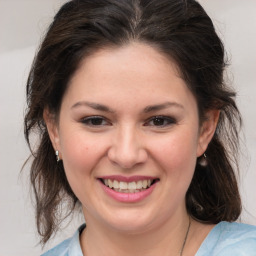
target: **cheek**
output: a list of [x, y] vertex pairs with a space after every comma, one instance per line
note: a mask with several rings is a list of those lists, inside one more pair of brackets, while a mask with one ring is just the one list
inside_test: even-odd
[[190, 132], [184, 133], [180, 133], [174, 134], [163, 140], [159, 140], [155, 142], [154, 153], [153, 153], [157, 159], [157, 161], [166, 172], [168, 174], [180, 176], [187, 175], [192, 176], [194, 171], [196, 162], [197, 138], [197, 134]]
[[68, 182], [69, 182], [70, 186], [77, 197], [83, 204], [87, 204], [91, 197], [85, 196], [91, 194], [87, 191], [92, 191], [92, 185], [95, 178], [92, 174], [96, 174], [93, 171], [101, 159], [104, 154], [104, 150], [105, 148], [104, 143], [101, 139], [93, 138], [92, 136], [78, 135], [70, 132], [68, 137], [64, 136], [62, 137], [61, 146], [64, 167]]
[[105, 147], [103, 139], [97, 138], [93, 138], [92, 136], [88, 136], [78, 133], [69, 133], [69, 136], [64, 136], [61, 144], [61, 148], [62, 152], [63, 162], [67, 176], [85, 176], [90, 174], [93, 168], [104, 154]]

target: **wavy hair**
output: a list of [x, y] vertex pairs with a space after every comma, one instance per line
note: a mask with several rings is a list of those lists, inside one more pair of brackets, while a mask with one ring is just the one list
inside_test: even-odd
[[[50, 140], [43, 117], [43, 112], [46, 108], [58, 119], [62, 99], [72, 76], [79, 66], [82, 60], [99, 49], [111, 46], [119, 47], [136, 41], [150, 45], [171, 59], [177, 64], [180, 74], [195, 97], [197, 101], [200, 120], [204, 120], [206, 111], [212, 109], [220, 109], [220, 116], [216, 131], [206, 151], [208, 164], [205, 168], [197, 163], [194, 176], [186, 195], [186, 205], [188, 213], [196, 220], [207, 223], [217, 223], [221, 221], [234, 221], [239, 217], [241, 210], [241, 203], [235, 174], [238, 167], [237, 158], [239, 139], [238, 132], [241, 121], [240, 113], [234, 100], [235, 94], [225, 82], [223, 76], [226, 66], [224, 47], [214, 28], [212, 21], [198, 2], [193, 0], [73, 0], [63, 5], [56, 15], [45, 36], [35, 57], [27, 82], [27, 108], [24, 123], [25, 137], [32, 153], [32, 162], [30, 170], [30, 178], [35, 197], [37, 228], [44, 245], [57, 230], [61, 221], [73, 211], [79, 202], [68, 183], [62, 163], [56, 164], [55, 153]], [[30, 137], [35, 132], [38, 136], [37, 147], [33, 149]], [[62, 213], [60, 210], [64, 202], [67, 210]]]

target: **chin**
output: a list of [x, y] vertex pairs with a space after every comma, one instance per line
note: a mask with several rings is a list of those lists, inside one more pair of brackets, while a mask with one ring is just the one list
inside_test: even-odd
[[130, 234], [135, 234], [142, 233], [148, 230], [154, 226], [157, 226], [157, 223], [155, 223], [155, 220], [158, 219], [155, 215], [155, 218], [149, 214], [146, 215], [144, 210], [143, 213], [142, 213], [137, 210], [132, 209], [128, 210], [129, 209], [125, 209], [122, 211], [116, 212], [110, 216], [108, 217], [111, 217], [107, 219], [105, 218], [104, 220], [107, 225], [112, 229], [114, 229], [118, 232]]

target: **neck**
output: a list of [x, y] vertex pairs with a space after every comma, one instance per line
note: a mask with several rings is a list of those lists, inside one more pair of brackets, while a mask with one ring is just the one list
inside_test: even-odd
[[180, 218], [174, 221], [170, 220], [155, 228], [152, 228], [143, 232], [134, 233], [117, 230], [101, 225], [94, 221], [88, 220], [86, 229], [84, 231], [81, 236], [81, 244], [84, 255], [91, 256], [121, 256], [119, 255], [126, 256], [131, 255], [136, 256], [140, 256], [144, 255], [151, 256], [159, 255], [164, 256], [179, 256], [184, 243], [189, 223], [189, 218], [187, 214]]

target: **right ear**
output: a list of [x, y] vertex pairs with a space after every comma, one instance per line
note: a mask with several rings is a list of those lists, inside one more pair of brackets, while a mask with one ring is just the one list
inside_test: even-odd
[[50, 139], [52, 143], [52, 145], [55, 151], [57, 150], [60, 151], [60, 142], [58, 126], [55, 116], [51, 113], [50, 112], [48, 108], [46, 109], [44, 109], [43, 116], [48, 132]]

